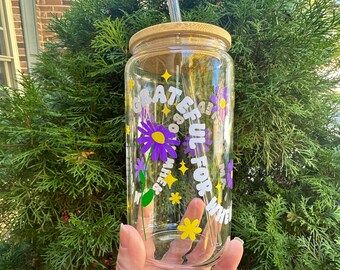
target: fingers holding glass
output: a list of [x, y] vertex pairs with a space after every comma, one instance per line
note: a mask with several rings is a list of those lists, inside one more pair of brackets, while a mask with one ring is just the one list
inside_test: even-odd
[[226, 269], [231, 270], [236, 270], [241, 260], [243, 253], [243, 242], [242, 240], [238, 238], [234, 238], [230, 243], [231, 244], [225, 246], [223, 250], [223, 253], [220, 259], [216, 265], [214, 269], [215, 270], [222, 270]]
[[207, 223], [201, 236], [200, 239], [190, 254], [187, 255], [187, 263], [191, 265], [192, 264], [199, 264], [200, 262], [207, 261], [213, 254], [215, 250], [217, 245], [222, 245], [221, 241], [220, 236], [222, 225], [213, 218], [207, 215]]
[[184, 256], [191, 250], [193, 241], [196, 237], [196, 234], [199, 234], [201, 232], [201, 228], [199, 226], [203, 213], [204, 209], [204, 203], [201, 199], [195, 198], [190, 202], [184, 215], [181, 221], [179, 226], [177, 227], [181, 234], [181, 239], [176, 239], [171, 242], [170, 247], [167, 253], [163, 256], [162, 261], [164, 262], [178, 264], [182, 264], [185, 259]]
[[[189, 203], [180, 223], [177, 227], [177, 231], [174, 230], [173, 238], [176, 238], [169, 243], [169, 248], [165, 253], [157, 252], [164, 255], [161, 260], [162, 263], [182, 265], [198, 265], [210, 259], [213, 255], [217, 246], [222, 245], [223, 241], [221, 238], [222, 225], [215, 220], [214, 216], [206, 215], [201, 223], [206, 204], [200, 198], [195, 198]], [[148, 206], [139, 208], [137, 227], [137, 229], [143, 240], [145, 245], [147, 261], [151, 260], [155, 263], [154, 258], [159, 256], [155, 253], [155, 238], [153, 229], [155, 216], [154, 209], [154, 199]], [[203, 232], [200, 225], [203, 221], [205, 225]]]
[[141, 236], [145, 244], [146, 253], [146, 257], [149, 258], [154, 258], [155, 246], [152, 234], [153, 234], [154, 210], [154, 202], [153, 200], [150, 204], [145, 207], [141, 206], [139, 207], [138, 216], [137, 226], [137, 230]]

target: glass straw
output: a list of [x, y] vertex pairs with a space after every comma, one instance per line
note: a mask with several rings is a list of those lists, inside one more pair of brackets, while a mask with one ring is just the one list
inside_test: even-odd
[[168, 0], [168, 5], [170, 17], [171, 22], [181, 22], [182, 20], [180, 11], [179, 4], [178, 0]]

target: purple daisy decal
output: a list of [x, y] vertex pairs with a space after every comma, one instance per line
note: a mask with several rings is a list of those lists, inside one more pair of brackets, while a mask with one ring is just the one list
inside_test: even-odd
[[192, 157], [196, 155], [196, 154], [201, 155], [204, 151], [205, 153], [209, 151], [209, 147], [212, 143], [213, 141], [209, 138], [211, 138], [212, 132], [208, 129], [206, 129], [205, 132], [205, 143], [203, 144], [197, 144], [197, 146], [195, 149], [191, 149], [189, 145], [189, 142], [192, 137], [193, 136], [187, 136], [186, 135], [185, 140], [182, 144], [186, 147], [184, 151], [185, 154], [189, 153]]
[[224, 119], [227, 113], [228, 103], [227, 89], [225, 86], [223, 89], [217, 86], [216, 89], [216, 95], [212, 95], [211, 94], [210, 99], [215, 105], [212, 109], [212, 112], [218, 112], [220, 118], [223, 119]]
[[140, 182], [140, 171], [144, 172], [147, 168], [147, 165], [146, 167], [144, 159], [142, 156], [141, 158], [137, 158], [135, 168], [136, 172], [135, 175], [139, 180]]
[[157, 161], [160, 158], [163, 162], [167, 162], [167, 153], [173, 157], [173, 158], [177, 158], [177, 152], [173, 149], [171, 145], [178, 145], [181, 143], [175, 139], [176, 134], [171, 132], [163, 126], [156, 123], [152, 123], [148, 120], [147, 122], [141, 122], [142, 127], [136, 127], [142, 134], [137, 140], [138, 144], [144, 144], [140, 151], [144, 154], [151, 148], [152, 153], [151, 157], [153, 161]]
[[227, 178], [228, 188], [232, 189], [233, 187], [233, 160], [231, 159], [228, 164], [227, 167]]

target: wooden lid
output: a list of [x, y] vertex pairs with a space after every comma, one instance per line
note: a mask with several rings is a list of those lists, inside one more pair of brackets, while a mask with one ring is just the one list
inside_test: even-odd
[[143, 29], [132, 36], [129, 42], [129, 47], [130, 51], [133, 51], [136, 45], [137, 45], [145, 39], [154, 39], [162, 36], [174, 34], [181, 34], [206, 35], [214, 37], [219, 39], [223, 41], [226, 45], [228, 51], [231, 46], [231, 37], [229, 33], [222, 28], [211, 24], [196, 22], [170, 22], [172, 23], [167, 23], [155, 25], [147, 28]]

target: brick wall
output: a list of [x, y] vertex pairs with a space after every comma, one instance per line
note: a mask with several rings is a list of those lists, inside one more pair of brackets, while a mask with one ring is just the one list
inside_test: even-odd
[[[36, 11], [37, 25], [39, 45], [40, 49], [44, 49], [44, 43], [54, 38], [54, 33], [48, 31], [48, 26], [52, 17], [61, 17], [64, 11], [70, 7], [72, 0], [35, 0], [36, 6]], [[20, 8], [20, 0], [11, 0], [12, 4], [13, 13], [15, 28], [17, 42], [18, 46], [21, 69], [22, 73], [28, 73], [28, 68], [27, 59], [26, 55], [25, 42], [22, 25], [22, 20]]]
[[69, 6], [71, 1], [61, 0], [36, 0], [37, 19], [38, 29], [39, 43], [41, 48], [43, 48], [45, 42], [49, 41], [54, 38], [54, 33], [48, 31], [48, 26], [51, 18], [56, 16], [60, 18], [65, 10], [70, 7]]

